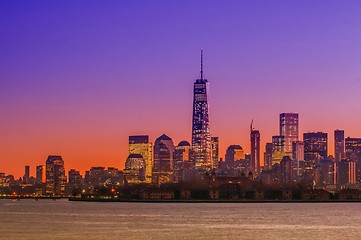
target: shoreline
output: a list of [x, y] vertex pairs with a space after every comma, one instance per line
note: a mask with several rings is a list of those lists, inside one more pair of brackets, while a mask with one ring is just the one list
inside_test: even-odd
[[136, 203], [361, 203], [361, 200], [355, 200], [351, 199], [347, 200], [337, 200], [339, 199], [333, 200], [225, 200], [198, 200], [172, 199], [166, 200], [168, 199], [150, 199], [152, 200], [144, 199], [118, 199], [96, 198], [74, 198], [70, 197], [68, 201], [87, 202], [113, 202]]

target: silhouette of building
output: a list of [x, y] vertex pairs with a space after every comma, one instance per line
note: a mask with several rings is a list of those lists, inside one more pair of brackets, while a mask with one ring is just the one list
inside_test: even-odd
[[264, 155], [264, 168], [265, 170], [269, 170], [272, 169], [272, 160], [273, 148], [273, 144], [271, 143], [266, 143]]
[[348, 159], [342, 159], [341, 161], [337, 162], [337, 183], [338, 187], [342, 189], [347, 188], [352, 184], [355, 184], [356, 182], [356, 161]]
[[213, 137], [211, 138], [212, 154], [212, 168], [215, 169], [218, 167], [219, 157], [219, 138], [217, 137]]
[[361, 138], [351, 138], [349, 137], [345, 139], [345, 150], [346, 158], [350, 160], [355, 161], [357, 166], [357, 181], [360, 182], [361, 182]]
[[345, 143], [344, 130], [335, 130], [334, 133], [334, 152], [336, 161], [338, 162], [345, 158]]
[[79, 171], [75, 170], [76, 169], [72, 169], [68, 171], [68, 184], [75, 186], [81, 186], [83, 182], [83, 179]]
[[258, 176], [258, 175], [260, 172], [260, 132], [257, 130], [253, 130], [251, 126], [250, 142], [251, 140], [251, 170], [254, 175], [254, 176]]
[[292, 175], [293, 171], [292, 164], [292, 159], [288, 156], [284, 156], [280, 163], [280, 164], [281, 182], [284, 184], [290, 184], [292, 181]]
[[61, 156], [57, 156], [49, 155], [46, 161], [46, 194], [51, 195], [62, 195], [65, 193], [66, 179], [64, 165], [64, 161], [63, 161]]
[[194, 158], [195, 168], [200, 170], [207, 171], [212, 170], [211, 144], [211, 138], [209, 120], [209, 84], [207, 80], [203, 78], [203, 57], [201, 51], [201, 77], [195, 81], [194, 85], [193, 100], [192, 132], [192, 149], [194, 153]]
[[175, 148], [173, 142], [173, 140], [169, 137], [167, 135], [163, 134], [163, 135], [156, 139], [155, 143], [154, 144], [154, 157], [153, 176], [153, 180], [152, 178], [153, 183], [160, 184], [168, 182], [172, 182], [172, 175], [173, 155]]
[[284, 136], [284, 151], [286, 156], [292, 157], [292, 144], [294, 141], [298, 141], [299, 137], [299, 117], [298, 113], [281, 113], [280, 116], [280, 136]]
[[305, 165], [300, 163], [304, 161], [304, 143], [301, 141], [294, 141], [292, 144], [292, 158], [294, 171], [296, 176], [297, 176], [301, 175], [302, 171], [302, 166]]
[[38, 165], [40, 166], [36, 166], [36, 184], [39, 184], [43, 183], [43, 165]]
[[30, 183], [30, 166], [25, 166], [25, 173], [23, 177], [23, 183], [28, 184]]
[[227, 149], [226, 151], [225, 160], [226, 163], [231, 163], [237, 160], [245, 159], [245, 154], [243, 148], [239, 145], [230, 145]]
[[184, 168], [188, 166], [185, 165], [190, 162], [191, 152], [190, 147], [191, 149], [190, 144], [186, 141], [181, 141], [175, 148], [175, 150], [173, 154], [173, 169], [175, 178], [174, 181], [177, 182], [183, 179]]
[[152, 179], [153, 159], [153, 149], [152, 144], [149, 140], [149, 136], [145, 135], [138, 135], [134, 136], [129, 136], [129, 155], [134, 154], [138, 154], [142, 155], [146, 165], [145, 169], [146, 173], [146, 178], [145, 182], [150, 183], [151, 183]]
[[327, 158], [328, 150], [328, 142], [327, 133], [319, 132], [313, 132], [309, 133], [304, 133], [303, 135], [304, 141], [303, 139], [304, 145], [304, 155], [305, 165], [306, 169], [313, 169], [321, 158]]

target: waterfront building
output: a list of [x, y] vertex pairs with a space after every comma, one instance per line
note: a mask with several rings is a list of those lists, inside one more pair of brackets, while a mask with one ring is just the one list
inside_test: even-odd
[[335, 130], [334, 133], [334, 155], [337, 162], [338, 162], [345, 158], [345, 143], [344, 130]]
[[64, 162], [61, 156], [59, 156], [49, 155], [46, 161], [46, 194], [51, 195], [63, 195], [65, 192], [66, 179], [64, 166]]
[[203, 56], [201, 51], [201, 74], [200, 79], [197, 79], [194, 84], [193, 97], [193, 104], [192, 127], [192, 150], [194, 153], [194, 160], [195, 168], [202, 171], [208, 171], [212, 169], [211, 143], [211, 139], [209, 119], [209, 81], [203, 78]]
[[153, 159], [153, 147], [151, 142], [149, 142], [149, 136], [145, 135], [137, 135], [133, 136], [129, 136], [129, 155], [134, 154], [138, 154], [142, 155], [146, 165], [145, 172], [146, 170], [146, 178], [145, 182], [147, 183], [151, 183], [152, 179]]

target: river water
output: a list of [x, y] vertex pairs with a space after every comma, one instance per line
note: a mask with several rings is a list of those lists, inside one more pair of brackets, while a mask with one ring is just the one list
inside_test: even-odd
[[361, 239], [361, 203], [119, 203], [77, 202], [70, 202], [66, 200], [41, 200], [37, 201], [31, 200], [14, 201], [10, 200], [0, 200], [0, 239], [97, 239], [228, 239]]

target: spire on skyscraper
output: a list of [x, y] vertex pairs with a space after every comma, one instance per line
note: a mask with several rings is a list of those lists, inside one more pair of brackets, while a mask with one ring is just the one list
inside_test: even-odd
[[201, 80], [203, 80], [203, 50], [201, 50]]

